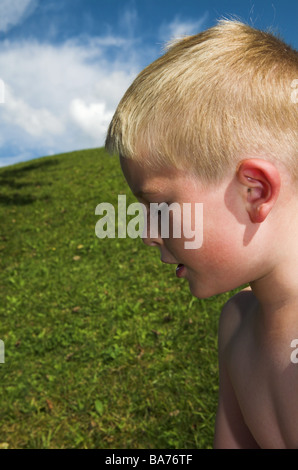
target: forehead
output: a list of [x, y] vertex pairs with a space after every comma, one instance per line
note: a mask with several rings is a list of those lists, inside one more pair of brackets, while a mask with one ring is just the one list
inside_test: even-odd
[[120, 162], [123, 173], [133, 193], [137, 195], [141, 193], [152, 193], [163, 192], [173, 187], [174, 181], [185, 178], [181, 171], [171, 168], [155, 169], [144, 166], [137, 162], [131, 159], [120, 156]]

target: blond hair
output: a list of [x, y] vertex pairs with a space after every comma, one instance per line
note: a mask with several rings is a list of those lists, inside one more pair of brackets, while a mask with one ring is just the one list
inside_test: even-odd
[[187, 37], [171, 45], [166, 53], [142, 71], [129, 88], [120, 102], [109, 127], [105, 147], [111, 152], [154, 166], [172, 166], [193, 171], [204, 180], [215, 181], [221, 179], [242, 157], [252, 156], [281, 161], [298, 179], [298, 104], [291, 101], [291, 83], [298, 78], [298, 52], [273, 35], [256, 29], [237, 21], [221, 20], [217, 25], [197, 35]]

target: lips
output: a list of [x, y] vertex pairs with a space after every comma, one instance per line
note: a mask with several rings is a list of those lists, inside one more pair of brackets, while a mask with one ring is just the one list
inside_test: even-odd
[[[179, 263], [176, 268], [176, 276], [179, 278], [184, 277], [186, 270], [185, 264]], [[162, 258], [161, 257], [161, 261], [166, 264], [176, 264], [175, 262], [169, 261]]]
[[176, 269], [176, 276], [179, 278], [183, 277], [183, 275], [185, 271], [185, 266], [182, 264], [178, 264], [177, 268]]

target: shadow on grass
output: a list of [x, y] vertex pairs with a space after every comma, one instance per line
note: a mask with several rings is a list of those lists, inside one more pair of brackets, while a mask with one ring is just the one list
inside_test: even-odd
[[47, 161], [42, 161], [29, 164], [30, 165], [22, 164], [25, 165], [20, 168], [19, 167], [13, 168], [4, 169], [2, 172], [0, 169], [0, 175], [1, 179], [3, 179], [11, 177], [20, 177], [30, 171], [35, 170], [47, 168], [51, 166], [55, 166], [60, 163], [58, 160], [52, 160], [54, 159]]
[[[26, 181], [16, 181], [16, 179], [28, 175], [28, 172], [41, 169], [46, 170], [50, 167], [56, 166], [60, 162], [57, 160], [52, 160], [48, 161], [35, 162], [27, 165], [25, 164], [20, 168], [11, 168], [1, 171], [0, 169], [0, 188], [5, 186], [13, 190], [18, 190], [30, 186], [41, 186], [42, 183], [39, 181], [34, 181], [30, 182]], [[0, 204], [5, 205], [27, 205], [32, 203], [36, 201], [37, 197], [30, 195], [24, 195], [20, 193], [15, 192], [12, 194], [0, 194]]]
[[0, 194], [0, 204], [5, 205], [25, 205], [30, 204], [36, 201], [36, 198], [31, 196], [26, 196], [16, 193], [12, 195], [4, 195]]

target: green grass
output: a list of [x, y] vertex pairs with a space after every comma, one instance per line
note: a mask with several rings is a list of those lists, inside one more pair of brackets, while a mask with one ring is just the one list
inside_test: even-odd
[[138, 239], [97, 239], [94, 229], [99, 216], [95, 216], [95, 207], [101, 202], [117, 203], [118, 194], [127, 194], [127, 204], [134, 201], [124, 180], [117, 159], [109, 156], [101, 148], [48, 157], [0, 169], [0, 337], [5, 343], [5, 363], [0, 365], [0, 448], [99, 448], [112, 449], [211, 448], [212, 444], [218, 385], [217, 344], [217, 327], [220, 308], [230, 295], [226, 294], [207, 300], [198, 300], [190, 295], [187, 282], [175, 278], [174, 267], [160, 264], [158, 251], [149, 249]]

